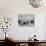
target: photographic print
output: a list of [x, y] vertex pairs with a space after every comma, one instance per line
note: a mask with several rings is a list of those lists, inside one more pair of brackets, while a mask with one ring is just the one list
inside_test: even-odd
[[24, 26], [29, 27], [33, 27], [35, 24], [35, 16], [32, 14], [19, 14], [18, 17], [18, 25], [23, 27]]

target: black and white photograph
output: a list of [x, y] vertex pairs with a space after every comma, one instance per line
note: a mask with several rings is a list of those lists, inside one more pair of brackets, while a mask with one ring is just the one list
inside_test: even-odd
[[19, 14], [18, 17], [18, 26], [21, 26], [24, 27], [22, 26], [27, 27], [34, 27], [35, 25], [35, 15], [33, 14]]

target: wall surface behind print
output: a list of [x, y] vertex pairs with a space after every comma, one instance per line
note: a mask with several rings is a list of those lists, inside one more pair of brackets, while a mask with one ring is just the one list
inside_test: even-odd
[[[46, 32], [44, 35], [45, 27], [44, 29], [45, 25], [44, 27], [45, 23], [45, 20], [44, 22], [45, 18], [44, 15], [46, 15], [45, 12], [46, 12], [46, 8], [41, 8], [43, 7], [37, 8], [33, 8], [27, 3], [29, 3], [28, 0], [0, 0], [0, 5], [1, 3], [0, 8], [0, 16], [5, 17], [3, 16], [9, 17], [13, 17], [12, 25], [10, 31], [7, 32], [13, 35], [12, 36], [18, 40], [26, 40], [30, 38], [28, 37], [32, 37], [35, 33], [36, 34], [38, 39], [41, 40], [45, 40], [45, 36]], [[18, 14], [34, 14], [35, 16], [35, 26], [33, 27], [19, 27], [18, 24]], [[0, 35], [2, 35], [2, 31], [0, 31], [1, 32]], [[2, 36], [0, 36], [0, 39], [2, 39]], [[3, 37], [3, 39], [4, 39], [4, 38]]]

